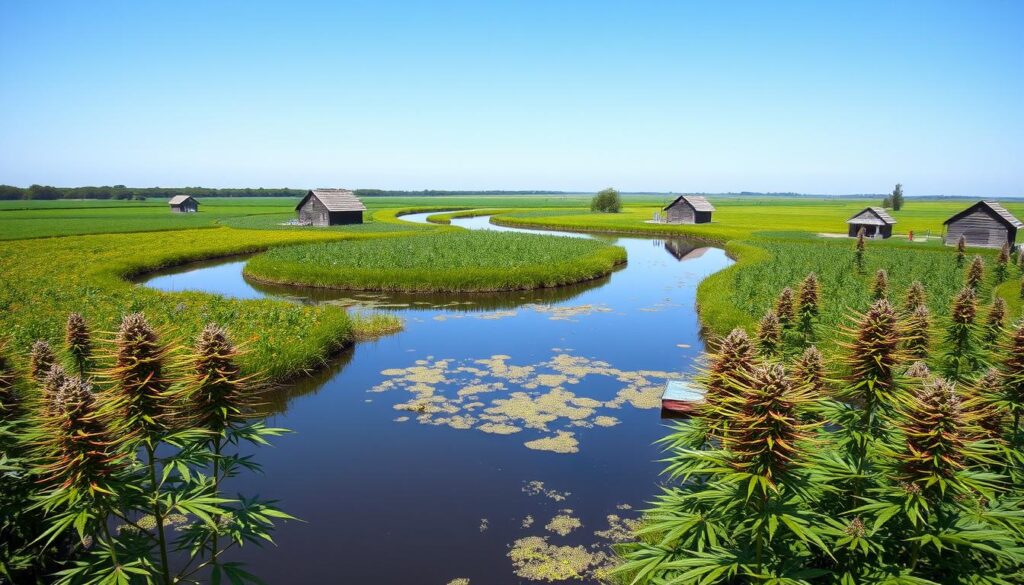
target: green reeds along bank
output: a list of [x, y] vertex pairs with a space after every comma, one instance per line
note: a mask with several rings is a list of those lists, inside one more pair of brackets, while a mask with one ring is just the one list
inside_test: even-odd
[[476, 292], [531, 289], [559, 286], [588, 280], [605, 275], [627, 260], [624, 249], [594, 240], [517, 233], [452, 231], [430, 235], [381, 240], [322, 243], [274, 249], [252, 259], [245, 267], [245, 275], [260, 281], [339, 289], [423, 292]]

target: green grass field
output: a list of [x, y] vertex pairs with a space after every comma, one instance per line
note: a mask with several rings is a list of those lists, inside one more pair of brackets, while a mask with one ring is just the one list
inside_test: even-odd
[[71, 311], [81, 312], [96, 331], [112, 331], [123, 314], [141, 311], [157, 326], [188, 343], [208, 321], [227, 326], [248, 351], [243, 361], [250, 371], [259, 371], [279, 380], [319, 366], [337, 347], [363, 337], [370, 337], [400, 328], [400, 320], [386, 315], [358, 316], [332, 306], [314, 307], [272, 300], [236, 300], [195, 292], [165, 293], [130, 283], [127, 278], [146, 271], [200, 259], [258, 251], [274, 246], [344, 238], [379, 237], [375, 234], [238, 230], [226, 228], [131, 234], [110, 234], [22, 240], [0, 244], [0, 331], [23, 351], [36, 339], [46, 339], [56, 347], [62, 346], [64, 320]]
[[[65, 313], [80, 310], [102, 329], [110, 329], [120, 313], [143, 309], [156, 321], [190, 336], [205, 320], [221, 320], [251, 342], [250, 367], [284, 377], [310, 366], [339, 344], [367, 332], [396, 327], [396, 321], [354, 322], [340, 310], [306, 308], [270, 301], [237, 301], [196, 293], [165, 294], [129, 284], [124, 277], [173, 263], [294, 244], [350, 239], [384, 238], [358, 245], [367, 259], [375, 247], [381, 261], [373, 266], [401, 265], [402, 236], [439, 232], [431, 261], [448, 260], [437, 266], [455, 266], [470, 255], [465, 245], [455, 243], [448, 228], [402, 222], [397, 216], [404, 212], [438, 210], [433, 220], [442, 223], [486, 209], [496, 214], [495, 223], [543, 228], [648, 235], [683, 235], [722, 244], [738, 263], [700, 283], [697, 300], [703, 323], [712, 333], [723, 333], [735, 326], [753, 327], [783, 286], [794, 286], [809, 270], [820, 274], [825, 292], [821, 328], [825, 336], [835, 335], [845, 308], [865, 309], [874, 269], [888, 269], [894, 297], [899, 297], [912, 279], [924, 281], [933, 311], [940, 317], [947, 312], [949, 297], [961, 286], [962, 274], [954, 265], [954, 253], [937, 240], [909, 243], [905, 235], [911, 229], [919, 236], [942, 234], [942, 220], [972, 203], [965, 200], [909, 200], [905, 209], [893, 214], [898, 222], [892, 240], [869, 243], [866, 275], [852, 273], [853, 241], [846, 238], [819, 238], [816, 233], [845, 233], [846, 219], [875, 200], [762, 198], [716, 198], [714, 223], [695, 226], [672, 226], [648, 223], [667, 196], [627, 196], [622, 214], [589, 213], [587, 196], [369, 197], [365, 225], [327, 228], [294, 228], [280, 225], [294, 216], [295, 198], [203, 199], [200, 214], [172, 215], [163, 201], [0, 201], [0, 276], [0, 326], [22, 348], [38, 337], [59, 341]], [[989, 282], [983, 292], [983, 305], [996, 293], [1008, 301], [1013, 318], [1020, 316], [1019, 271], [1013, 268], [1007, 283]], [[549, 267], [534, 277], [547, 284], [558, 284], [553, 275], [563, 270], [570, 280], [580, 276], [541, 250], [530, 250], [528, 256]], [[1024, 217], [1024, 203], [1008, 202], [1007, 209]], [[299, 252], [274, 252], [270, 257], [299, 258]], [[978, 249], [991, 266], [994, 252]], [[449, 284], [436, 280], [431, 286], [441, 289]]]
[[[963, 285], [963, 272], [955, 267], [955, 252], [941, 243], [942, 221], [974, 202], [965, 200], [909, 200], [905, 209], [892, 214], [897, 221], [892, 239], [870, 242], [865, 274], [853, 273], [853, 239], [817, 237], [822, 233], [846, 233], [846, 220], [866, 206], [878, 204], [873, 200], [737, 198], [712, 200], [716, 208], [713, 223], [700, 225], [671, 225], [646, 223], [659, 208], [641, 205], [626, 206], [621, 214], [598, 214], [587, 211], [538, 210], [504, 213], [493, 220], [502, 225], [579, 231], [653, 235], [681, 235], [723, 244], [737, 264], [704, 280], [698, 288], [698, 307], [704, 324], [712, 334], [724, 334], [737, 325], [752, 330], [761, 316], [770, 308], [781, 287], [796, 285], [809, 271], [818, 272], [825, 290], [820, 329], [825, 340], [837, 336], [845, 309], [864, 310], [870, 304], [869, 286], [877, 268], [887, 269], [895, 301], [912, 280], [921, 280], [929, 291], [929, 306], [940, 319], [947, 314], [950, 298]], [[1014, 319], [1021, 316], [1022, 307], [1019, 284], [1020, 272], [1011, 268], [1009, 281], [1001, 283], [990, 282], [981, 292], [980, 302], [985, 306], [995, 294], [1006, 299]], [[1009, 202], [1004, 206], [1020, 217], [1024, 217], [1024, 202]], [[979, 249], [970, 251], [984, 256], [991, 270], [995, 251]], [[907, 240], [908, 231], [915, 231], [915, 243]], [[927, 241], [916, 241], [929, 234], [933, 237]]]
[[323, 243], [273, 249], [250, 260], [244, 269], [247, 276], [267, 282], [358, 290], [379, 290], [412, 292], [501, 291], [552, 287], [593, 279], [610, 273], [616, 265], [626, 261], [625, 250], [595, 240], [501, 232], [472, 232], [446, 230], [438, 233], [399, 238]]

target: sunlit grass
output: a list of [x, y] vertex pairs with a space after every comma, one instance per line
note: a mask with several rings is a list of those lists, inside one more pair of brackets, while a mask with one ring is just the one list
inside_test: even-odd
[[112, 234], [6, 242], [0, 248], [0, 331], [18, 348], [26, 350], [35, 339], [46, 339], [59, 346], [64, 334], [65, 319], [70, 312], [77, 311], [97, 330], [111, 330], [123, 314], [142, 311], [153, 324], [183, 339], [193, 338], [206, 323], [213, 322], [227, 326], [248, 351], [243, 362], [247, 369], [262, 371], [274, 378], [287, 377], [318, 366], [342, 345], [361, 337], [385, 333], [400, 328], [400, 322], [392, 316], [350, 316], [344, 309], [330, 306], [317, 307], [270, 300], [238, 300], [197, 292], [164, 293], [125, 281], [127, 277], [158, 268], [208, 258], [258, 251], [272, 246], [342, 238], [374, 237], [374, 234], [213, 229], [129, 234]]
[[592, 240], [488, 231], [470, 232], [460, 230], [415, 237], [315, 244], [275, 249], [251, 260], [245, 268], [245, 275], [269, 282], [364, 290], [441, 291], [489, 291], [514, 290], [557, 286], [595, 278], [606, 274], [625, 260], [625, 250]]

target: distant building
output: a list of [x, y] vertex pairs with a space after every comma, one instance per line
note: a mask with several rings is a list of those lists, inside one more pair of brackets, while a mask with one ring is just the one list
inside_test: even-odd
[[712, 222], [712, 213], [715, 209], [704, 196], [684, 195], [677, 197], [674, 201], [664, 208], [661, 218], [664, 223], [686, 224], [699, 224]]
[[847, 220], [849, 237], [857, 237], [862, 228], [865, 233], [865, 237], [880, 238], [888, 238], [892, 236], [892, 226], [897, 222], [882, 207], [868, 207]]
[[349, 190], [343, 189], [315, 189], [309, 191], [296, 207], [299, 223], [304, 225], [321, 226], [327, 226], [363, 223], [363, 213], [366, 209], [365, 205]]
[[1013, 247], [1019, 227], [1024, 227], [1024, 224], [998, 203], [994, 201], [980, 201], [949, 218], [943, 223], [946, 227], [946, 234], [945, 241], [946, 245], [956, 245], [962, 235], [969, 246], [993, 247], [998, 248], [1007, 242]]
[[172, 212], [177, 213], [194, 213], [198, 211], [199, 202], [191, 196], [187, 195], [179, 195], [172, 197], [169, 201], [169, 205]]

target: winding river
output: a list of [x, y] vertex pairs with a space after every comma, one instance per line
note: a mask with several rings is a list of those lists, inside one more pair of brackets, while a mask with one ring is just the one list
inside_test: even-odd
[[[281, 523], [274, 535], [277, 547], [246, 547], [233, 556], [269, 583], [445, 584], [462, 577], [474, 585], [527, 583], [539, 565], [511, 561], [510, 549], [568, 559], [584, 572], [601, 565], [600, 553], [621, 531], [621, 520], [633, 518], [655, 492], [662, 467], [655, 441], [666, 433], [656, 402], [665, 380], [691, 374], [703, 347], [695, 304], [696, 286], [703, 278], [731, 264], [724, 251], [677, 239], [624, 238], [543, 231], [571, 237], [598, 237], [626, 248], [629, 264], [605, 278], [572, 287], [494, 295], [398, 295], [265, 286], [247, 282], [242, 275], [245, 258], [199, 263], [151, 275], [144, 284], [163, 290], [197, 290], [241, 298], [274, 298], [345, 305], [354, 310], [389, 310], [405, 319], [404, 331], [375, 341], [359, 343], [323, 371], [270, 397], [270, 424], [294, 431], [255, 451], [266, 473], [237, 478], [239, 491], [279, 499], [283, 508], [304, 521]], [[452, 224], [471, 229], [512, 229], [490, 225], [488, 217], [455, 219]], [[402, 220], [423, 222], [429, 213], [403, 216]]]

